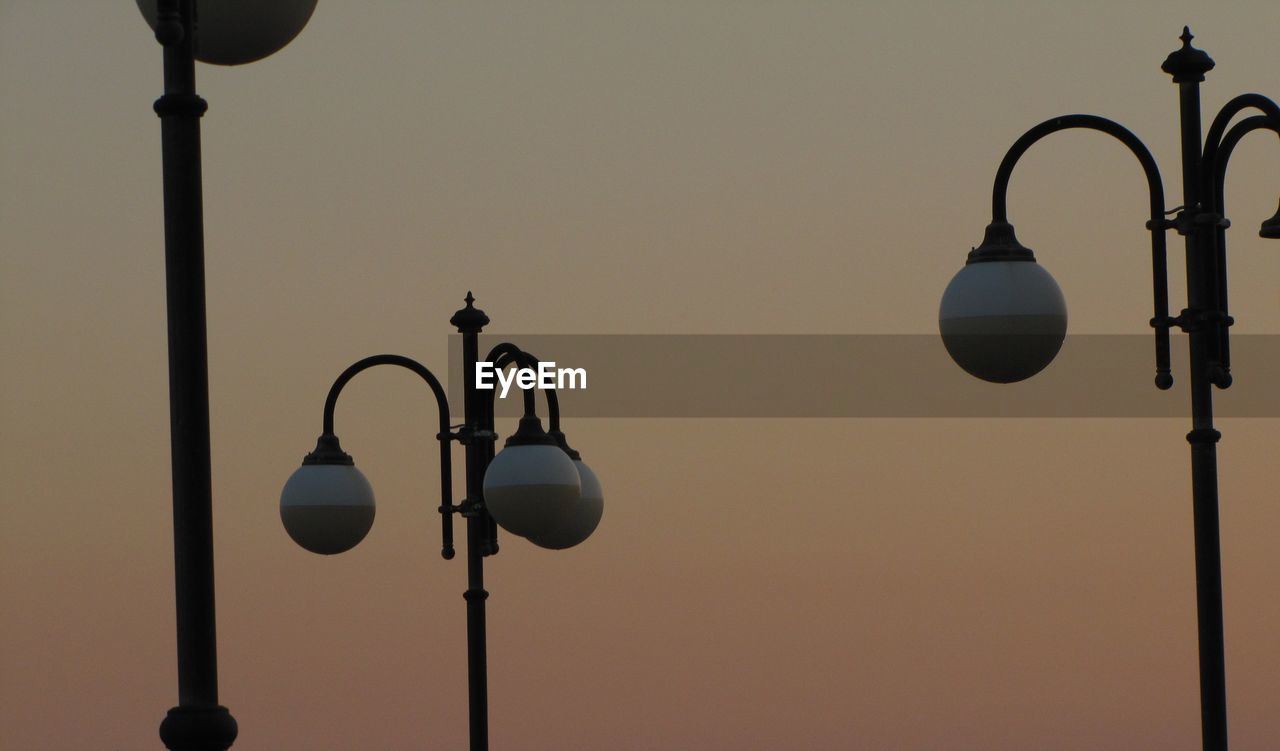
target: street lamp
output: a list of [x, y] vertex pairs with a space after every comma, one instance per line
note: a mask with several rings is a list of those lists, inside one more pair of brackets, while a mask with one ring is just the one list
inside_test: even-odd
[[138, 5], [164, 49], [164, 93], [153, 106], [161, 121], [169, 362], [178, 687], [179, 705], [169, 710], [158, 731], [165, 746], [174, 751], [225, 751], [238, 735], [236, 721], [218, 699], [213, 563], [211, 486], [200, 140], [199, 122], [208, 105], [195, 91], [195, 60], [232, 64], [258, 59], [280, 49], [300, 31], [310, 16], [316, 0], [274, 0], [254, 3], [231, 0], [138, 0]]
[[[546, 548], [563, 549], [581, 543], [596, 529], [603, 512], [603, 494], [598, 478], [567, 443], [560, 428], [558, 398], [554, 390], [545, 389], [551, 430], [545, 431], [535, 411], [535, 392], [523, 390], [524, 415], [502, 450], [495, 455], [494, 391], [477, 388], [478, 335], [489, 320], [468, 292], [465, 306], [449, 319], [462, 335], [464, 420], [461, 426], [450, 426], [450, 411], [445, 391], [434, 374], [418, 362], [400, 355], [376, 355], [359, 361], [347, 368], [332, 385], [324, 406], [322, 435], [282, 490], [279, 512], [288, 535], [303, 548], [319, 554], [339, 554], [357, 545], [370, 530], [376, 513], [372, 486], [341, 447], [334, 431], [334, 412], [339, 393], [353, 377], [372, 366], [391, 365], [406, 368], [424, 379], [437, 401], [441, 484], [442, 558], [454, 558], [452, 515], [459, 514], [467, 520], [467, 629], [471, 751], [488, 750], [487, 692], [483, 558], [498, 553], [497, 526]], [[504, 342], [493, 349], [485, 359], [498, 371], [510, 365], [536, 368], [537, 360], [514, 345]], [[465, 499], [456, 506], [452, 501], [451, 445], [455, 440], [463, 446], [466, 458]]]
[[[1177, 326], [1189, 335], [1192, 429], [1187, 437], [1191, 448], [1203, 748], [1214, 751], [1227, 750], [1227, 736], [1216, 444], [1221, 434], [1213, 427], [1212, 386], [1224, 389], [1231, 385], [1229, 349], [1225, 253], [1224, 178], [1229, 157], [1240, 139], [1253, 130], [1268, 129], [1280, 135], [1280, 107], [1260, 94], [1244, 94], [1229, 101], [1215, 117], [1201, 146], [1199, 84], [1214, 64], [1206, 53], [1191, 46], [1192, 34], [1184, 27], [1181, 48], [1170, 54], [1161, 67], [1179, 85], [1184, 203], [1166, 212], [1160, 173], [1148, 149], [1128, 130], [1113, 121], [1090, 115], [1072, 115], [1051, 119], [1031, 129], [1013, 144], [997, 170], [993, 194], [993, 216], [982, 243], [969, 253], [967, 264], [952, 280], [943, 295], [938, 323], [947, 351], [962, 368], [983, 380], [1004, 383], [1026, 379], [1046, 366], [1056, 354], [1066, 333], [1066, 308], [1060, 290], [1029, 249], [1019, 243], [1006, 216], [1006, 189], [1015, 163], [1031, 145], [1050, 133], [1075, 128], [1098, 130], [1119, 139], [1136, 155], [1146, 175], [1149, 187], [1155, 312], [1151, 322], [1156, 334], [1156, 387], [1167, 390], [1173, 383], [1169, 365], [1169, 329]], [[1165, 232], [1173, 228], [1186, 238], [1188, 306], [1177, 317], [1168, 316]], [[1260, 236], [1280, 239], [1280, 211], [1262, 224]], [[1227, 128], [1236, 116], [1250, 108], [1261, 111]]]

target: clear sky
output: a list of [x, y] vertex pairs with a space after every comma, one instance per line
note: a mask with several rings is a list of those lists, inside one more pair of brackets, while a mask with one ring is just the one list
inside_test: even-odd
[[[798, 1], [320, 2], [309, 27], [282, 53], [243, 68], [202, 68], [208, 303], [221, 693], [242, 727], [237, 749], [463, 748], [466, 736], [463, 562], [439, 559], [433, 404], [406, 373], [370, 373], [349, 389], [338, 412], [342, 438], [379, 493], [378, 522], [360, 548], [325, 560], [293, 546], [278, 522], [278, 490], [316, 439], [325, 389], [346, 364], [374, 352], [401, 352], [445, 371], [449, 317], [470, 288], [499, 333], [932, 333], [941, 291], [989, 220], [990, 182], [1003, 152], [1026, 128], [1055, 115], [1086, 111], [1119, 120], [1146, 141], [1161, 163], [1171, 207], [1180, 202], [1175, 85], [1158, 68], [1186, 23], [1218, 64], [1203, 88], [1206, 114], [1247, 90], [1280, 97], [1279, 8], [1274, 2], [835, 2]], [[494, 749], [1197, 749], [1199, 744], [1190, 489], [1185, 419], [613, 420], [566, 420], [570, 438], [604, 481], [607, 511], [593, 539], [559, 554], [510, 539], [488, 565], [491, 720]], [[0, 748], [160, 748], [155, 727], [176, 698], [159, 131], [150, 103], [161, 93], [161, 52], [132, 3], [0, 1], [0, 453], [6, 494], [0, 501]], [[1145, 183], [1134, 159], [1103, 135], [1070, 133], [1042, 142], [1021, 162], [1010, 189], [1011, 221], [1065, 290], [1074, 333], [1143, 333], [1151, 314]], [[1231, 419], [1220, 444], [1228, 683], [1233, 748], [1267, 749], [1280, 734], [1280, 564], [1274, 420]], [[1280, 248], [1255, 233], [1276, 206], [1280, 156], [1275, 140], [1255, 134], [1239, 146], [1228, 181], [1233, 313], [1242, 332], [1280, 334]], [[1178, 252], [1171, 254], [1172, 308], [1184, 305]], [[1237, 368], [1236, 380], [1278, 377]]]

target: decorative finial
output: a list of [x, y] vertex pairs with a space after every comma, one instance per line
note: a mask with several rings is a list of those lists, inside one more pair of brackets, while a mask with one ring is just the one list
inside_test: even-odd
[[458, 328], [461, 333], [478, 333], [491, 321], [483, 311], [473, 306], [475, 299], [470, 289], [465, 298], [465, 307], [455, 312], [449, 322]]
[[1184, 26], [1183, 32], [1179, 38], [1183, 42], [1182, 47], [1170, 54], [1162, 64], [1161, 69], [1172, 76], [1175, 83], [1199, 82], [1204, 80], [1204, 74], [1213, 68], [1215, 63], [1204, 51], [1191, 46], [1191, 41], [1194, 37], [1190, 31], [1189, 26]]

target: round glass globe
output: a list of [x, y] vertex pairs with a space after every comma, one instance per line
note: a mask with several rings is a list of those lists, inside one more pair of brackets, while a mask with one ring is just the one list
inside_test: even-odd
[[483, 485], [485, 505], [493, 519], [509, 532], [524, 537], [549, 534], [571, 517], [581, 495], [581, 480], [574, 463], [562, 449], [554, 445], [526, 445], [506, 446], [496, 455], [487, 468]]
[[[226, 65], [236, 65], [255, 61], [270, 55], [287, 45], [306, 25], [314, 10], [317, 0], [193, 0], [194, 55], [197, 60], [207, 63]], [[143, 16], [154, 31], [158, 21], [158, 0], [135, 0]]]
[[981, 379], [998, 383], [1021, 381], [1039, 372], [1051, 362], [1061, 348], [1067, 330], [1067, 312], [1063, 294], [1053, 277], [1035, 261], [1003, 260], [968, 263], [953, 278], [943, 294], [939, 314], [939, 327], [945, 347], [952, 358], [964, 370]]
[[538, 546], [550, 549], [565, 549], [576, 545], [586, 540], [596, 529], [602, 517], [604, 501], [602, 487], [597, 475], [580, 459], [573, 462], [578, 472], [581, 483], [580, 500], [573, 508], [568, 518], [548, 534], [540, 535], [531, 535], [527, 538]]
[[373, 491], [366, 477], [352, 465], [328, 464], [305, 464], [291, 475], [281, 492], [280, 509], [281, 519], [288, 534], [298, 545], [316, 554], [331, 555], [347, 551], [362, 541], [370, 530], [375, 517], [375, 504]]

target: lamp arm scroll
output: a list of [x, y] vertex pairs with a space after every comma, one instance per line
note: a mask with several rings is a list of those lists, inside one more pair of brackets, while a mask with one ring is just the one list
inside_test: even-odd
[[[1250, 93], [1238, 96], [1227, 103], [1214, 118], [1206, 135], [1203, 158], [1208, 168], [1202, 172], [1203, 179], [1212, 182], [1203, 186], [1202, 195], [1216, 199], [1220, 197], [1222, 182], [1230, 152], [1245, 133], [1261, 127], [1268, 127], [1280, 134], [1280, 106], [1262, 94]], [[1259, 110], [1262, 114], [1248, 118], [1232, 128], [1232, 132], [1239, 131], [1244, 124], [1251, 122], [1259, 123], [1243, 130], [1233, 138], [1226, 128], [1234, 117], [1249, 107]], [[1221, 209], [1220, 201], [1216, 208]]]
[[323, 435], [334, 435], [334, 414], [338, 396], [349, 381], [364, 370], [381, 365], [394, 365], [410, 370], [422, 378], [430, 388], [437, 402], [439, 418], [439, 431], [437, 435], [440, 445], [441, 502], [439, 507], [442, 523], [442, 558], [451, 559], [455, 556], [453, 541], [452, 514], [455, 510], [452, 501], [452, 480], [451, 441], [456, 436], [450, 431], [449, 420], [450, 411], [445, 390], [432, 372], [417, 361], [399, 355], [383, 354], [365, 358], [348, 367], [333, 383], [326, 399], [323, 416]]
[[1009, 149], [998, 168], [993, 186], [992, 209], [993, 223], [1007, 223], [1007, 190], [1012, 171], [1017, 162], [1031, 146], [1049, 134], [1068, 129], [1085, 129], [1099, 131], [1115, 138], [1129, 148], [1141, 165], [1148, 183], [1151, 219], [1146, 223], [1152, 237], [1152, 270], [1154, 313], [1150, 323], [1155, 330], [1155, 341], [1157, 374], [1154, 382], [1162, 390], [1172, 387], [1169, 348], [1169, 328], [1175, 322], [1168, 316], [1167, 254], [1164, 231], [1176, 225], [1165, 217], [1163, 183], [1156, 163], [1148, 148], [1130, 130], [1111, 120], [1093, 115], [1073, 114], [1057, 117], [1040, 123], [1023, 134]]
[[[487, 359], [494, 364], [495, 369], [502, 369], [514, 363], [529, 367], [535, 366], [540, 362], [538, 358], [509, 342], [504, 342], [497, 345], [490, 351]], [[557, 391], [553, 388], [544, 390], [548, 408], [548, 432], [560, 431], [560, 412]], [[533, 414], [534, 410], [533, 404], [534, 396], [530, 390], [524, 390], [525, 414]], [[491, 391], [488, 403], [491, 416], [495, 394]]]
[[[1231, 154], [1246, 134], [1259, 129], [1270, 129], [1280, 136], [1280, 108], [1264, 97], [1254, 94], [1247, 94], [1237, 98], [1224, 107], [1211, 126], [1204, 154], [1207, 169], [1202, 172], [1209, 182], [1202, 194], [1207, 200], [1205, 211], [1218, 218], [1214, 233], [1214, 252], [1217, 266], [1218, 300], [1223, 319], [1220, 325], [1218, 357], [1224, 383], [1230, 384], [1230, 352], [1227, 328], [1230, 324], [1228, 312], [1228, 289], [1226, 267], [1225, 177]], [[1247, 106], [1256, 106], [1265, 113], [1244, 118], [1223, 135], [1221, 131], [1232, 117]]]
[[1254, 130], [1270, 129], [1280, 137], [1280, 112], [1274, 115], [1254, 115], [1239, 122], [1226, 133], [1212, 153], [1206, 151], [1206, 160], [1212, 160], [1208, 173], [1211, 177], [1213, 190], [1205, 193], [1213, 198], [1215, 204], [1207, 208], [1221, 212], [1224, 204], [1225, 176], [1230, 157], [1235, 148], [1243, 137]]

